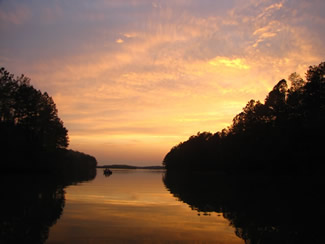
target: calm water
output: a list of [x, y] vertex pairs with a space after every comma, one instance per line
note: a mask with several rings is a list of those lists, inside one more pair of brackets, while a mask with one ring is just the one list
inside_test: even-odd
[[235, 235], [235, 229], [229, 225], [229, 221], [216, 212], [205, 214], [192, 209], [189, 205], [181, 201], [167, 189], [163, 181], [164, 171], [134, 170], [114, 170], [112, 176], [106, 177], [102, 174], [102, 169], [98, 169], [96, 178], [92, 181], [65, 187], [65, 204], [62, 215], [50, 229], [46, 243], [123, 243], [131, 242], [146, 243], [172, 242], [181, 243], [225, 243], [232, 244], [245, 242]]
[[287, 176], [282, 175], [237, 174], [233, 175], [214, 172], [172, 172], [141, 170], [114, 170], [111, 176], [105, 177], [101, 168], [97, 171], [84, 174], [55, 176], [39, 174], [0, 174], [0, 194], [1, 198], [0, 219], [0, 243], [126, 243], [211, 243], [288, 244], [307, 243], [324, 244], [323, 225], [325, 214], [325, 206], [323, 198], [324, 187], [325, 187], [323, 174]]

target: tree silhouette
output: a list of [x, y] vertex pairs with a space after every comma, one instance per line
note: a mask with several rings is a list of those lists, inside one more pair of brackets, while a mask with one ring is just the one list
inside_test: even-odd
[[6, 131], [6, 136], [5, 140], [7, 144], [16, 146], [15, 150], [19, 149], [19, 145], [24, 146], [31, 145], [38, 150], [48, 151], [52, 151], [59, 148], [66, 148], [68, 145], [68, 137], [67, 130], [58, 116], [56, 106], [52, 98], [48, 94], [35, 89], [30, 83], [30, 79], [23, 75], [16, 78], [2, 67], [0, 70], [0, 115], [1, 120], [0, 121], [2, 132]]
[[30, 79], [22, 75], [16, 78], [2, 67], [0, 70], [0, 132], [1, 138], [0, 142], [1, 160], [0, 168], [20, 170], [32, 169], [63, 172], [70, 175], [74, 173], [82, 175], [88, 170], [94, 173], [97, 163], [95, 158], [89, 155], [66, 149], [69, 143], [68, 138], [68, 131], [64, 126], [62, 121], [58, 116], [58, 111], [52, 97], [46, 92], [42, 92], [34, 88], [30, 83]]
[[322, 139], [325, 134], [323, 125], [325, 121], [325, 61], [317, 66], [310, 66], [307, 72], [305, 81], [295, 72], [288, 77], [292, 87], [288, 87], [285, 79], [278, 82], [266, 97], [264, 102], [250, 100], [240, 113], [234, 117], [232, 125], [222, 131], [214, 134], [203, 132], [191, 137], [186, 141], [172, 148], [164, 158], [163, 163], [167, 169], [176, 168], [185, 170], [204, 169], [233, 170], [263, 170], [271, 172], [283, 171], [316, 170], [324, 168], [321, 162]]

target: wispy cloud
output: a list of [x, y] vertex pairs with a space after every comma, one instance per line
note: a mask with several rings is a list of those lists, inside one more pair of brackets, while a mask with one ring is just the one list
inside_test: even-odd
[[6, 8], [0, 8], [0, 26], [3, 28], [7, 28], [8, 25], [12, 24], [17, 25], [21, 25], [31, 18], [31, 10], [25, 5], [21, 4], [17, 4], [13, 6], [9, 6]]

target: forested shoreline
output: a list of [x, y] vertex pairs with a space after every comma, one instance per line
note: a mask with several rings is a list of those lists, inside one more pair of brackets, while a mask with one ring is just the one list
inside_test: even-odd
[[323, 168], [322, 159], [323, 140], [325, 133], [324, 125], [325, 119], [325, 61], [316, 66], [310, 66], [306, 73], [306, 81], [296, 73], [289, 75], [290, 87], [285, 79], [278, 82], [266, 97], [264, 102], [250, 100], [240, 113], [233, 118], [233, 124], [217, 133], [204, 132], [191, 136], [188, 140], [177, 145], [168, 152], [163, 161], [164, 166], [169, 170], [219, 170], [228, 172], [243, 171], [286, 172], [320, 172]]
[[58, 111], [52, 97], [46, 92], [42, 92], [34, 88], [31, 84], [30, 79], [23, 75], [16, 77], [4, 68], [0, 68], [0, 109], [1, 161], [0, 168], [2, 172], [45, 172], [54, 173], [62, 175], [87, 175], [89, 171], [96, 171], [97, 162], [94, 157], [83, 153], [67, 149], [69, 143], [68, 134], [68, 130], [64, 127], [63, 122], [58, 116]]

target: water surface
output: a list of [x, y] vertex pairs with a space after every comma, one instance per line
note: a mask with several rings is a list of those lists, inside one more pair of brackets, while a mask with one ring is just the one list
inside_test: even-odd
[[92, 181], [69, 186], [65, 190], [65, 205], [62, 216], [50, 230], [48, 239], [46, 243], [121, 243], [129, 242], [148, 243], [170, 242], [175, 243], [226, 243], [230, 244], [245, 243], [242, 239], [236, 236], [235, 230], [222, 215], [215, 212], [201, 213], [191, 207], [169, 192], [163, 181], [164, 171], [138, 170], [114, 170], [112, 176], [106, 177], [102, 174], [102, 169], [98, 169], [96, 178]]

